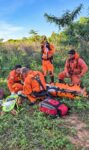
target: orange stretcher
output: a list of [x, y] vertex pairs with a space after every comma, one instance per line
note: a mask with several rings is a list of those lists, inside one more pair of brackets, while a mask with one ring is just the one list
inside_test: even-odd
[[65, 83], [55, 83], [55, 85], [53, 86], [49, 85], [48, 89], [48, 93], [53, 96], [56, 97], [63, 97], [71, 99], [78, 98], [82, 96], [83, 97], [88, 97], [87, 93], [85, 88], [82, 89], [80, 86], [76, 85], [72, 85]]

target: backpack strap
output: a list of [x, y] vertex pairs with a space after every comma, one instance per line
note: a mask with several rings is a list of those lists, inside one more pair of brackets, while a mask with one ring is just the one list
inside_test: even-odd
[[77, 58], [76, 61], [76, 70], [78, 67], [78, 62], [79, 58]]
[[[73, 70], [71, 69], [70, 62], [70, 58], [68, 61], [68, 66], [69, 74], [72, 75], [73, 74]], [[77, 70], [78, 66], [78, 62], [79, 58], [75, 59], [77, 60], [73, 60], [76, 61], [76, 67], [75, 67]]]
[[46, 106], [47, 104], [49, 108], [50, 106], [50, 110], [51, 109], [55, 108], [57, 112], [57, 115], [60, 116], [61, 116], [61, 112], [62, 111], [58, 110], [58, 108], [62, 103], [59, 102], [59, 104], [55, 106], [56, 105], [52, 105], [49, 101], [45, 100], [43, 103], [45, 102]]
[[33, 78], [32, 76], [32, 80], [36, 80], [42, 88], [44, 91], [45, 89], [40, 79], [39, 74], [36, 74]]

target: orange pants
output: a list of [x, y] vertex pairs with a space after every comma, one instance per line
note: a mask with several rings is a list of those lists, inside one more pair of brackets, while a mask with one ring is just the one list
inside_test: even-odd
[[81, 81], [78, 75], [73, 75], [70, 77], [68, 77], [66, 72], [64, 71], [60, 73], [59, 72], [58, 78], [64, 81], [65, 78], [70, 78], [72, 83], [75, 84], [76, 84], [80, 85]]
[[30, 102], [36, 102], [38, 99], [43, 100], [44, 97], [45, 99], [45, 96], [41, 97], [35, 97], [28, 95], [27, 97]]
[[[18, 91], [22, 91], [23, 89], [23, 85], [19, 83], [16, 83], [12, 85], [12, 88], [9, 88], [10, 92], [14, 92], [17, 93]], [[8, 85], [8, 87], [9, 87], [9, 86]]]
[[52, 74], [50, 75], [53, 75], [54, 69], [53, 64], [48, 60], [42, 60], [42, 69], [45, 77], [47, 73], [48, 72]]
[[42, 100], [45, 98], [47, 93], [46, 90], [42, 90], [44, 91], [34, 92], [33, 95], [27, 95], [28, 99], [30, 100], [28, 101], [34, 102], [39, 99]]

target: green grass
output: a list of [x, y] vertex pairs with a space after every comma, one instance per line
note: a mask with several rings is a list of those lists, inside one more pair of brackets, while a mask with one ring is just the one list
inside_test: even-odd
[[[67, 118], [57, 118], [53, 119], [49, 116], [42, 114], [44, 113], [39, 112], [38, 104], [33, 106], [33, 107], [28, 105], [26, 101], [18, 115], [13, 117], [14, 116], [9, 113], [5, 114], [5, 115], [0, 117], [0, 150], [45, 150], [77, 150], [77, 149], [70, 141], [67, 136], [69, 135], [74, 136], [75, 136], [77, 131], [76, 130], [73, 126], [73, 128], [67, 128], [65, 125], [65, 119]], [[64, 99], [60, 101], [63, 101], [71, 108], [69, 116], [74, 113], [75, 114], [76, 113], [82, 121], [86, 123], [88, 127], [89, 121], [89, 102], [88, 100], [74, 101]], [[81, 146], [80, 149], [81, 150]]]
[[[12, 115], [8, 113], [8, 114], [5, 115], [0, 117], [0, 150], [15, 150], [13, 149], [20, 150], [63, 150], [76, 150], [75, 145], [72, 144], [67, 137], [67, 135], [72, 135], [72, 136], [76, 135], [76, 130], [75, 128], [71, 128], [69, 129], [64, 126], [65, 124], [65, 119], [60, 118], [52, 119], [52, 118], [41, 113], [38, 108], [38, 104], [32, 107], [29, 107], [27, 103], [24, 103], [22, 109], [18, 115], [13, 117]], [[88, 124], [89, 122], [89, 113], [86, 114], [86, 116], [84, 116], [83, 112], [84, 114], [87, 110], [89, 112], [89, 106], [85, 108], [83, 108], [83, 104], [85, 104], [81, 102], [81, 108], [80, 105], [76, 102], [68, 102], [72, 107], [70, 115], [76, 112], [78, 116], [79, 115], [82, 120]], [[81, 118], [81, 111], [83, 115]], [[73, 106], [74, 104], [74, 108]], [[83, 116], [83, 120], [82, 118]]]
[[37, 106], [26, 108], [26, 104], [24, 104], [24, 109], [20, 112], [18, 116], [13, 117], [11, 114], [7, 114], [4, 116], [0, 117], [0, 150], [8, 149], [9, 150], [19, 149], [24, 150], [37, 149], [41, 150], [40, 149], [50, 150], [53, 149], [57, 150], [56, 149], [64, 150], [67, 149], [69, 150], [69, 146], [71, 150], [73, 149], [73, 146], [67, 138], [67, 129], [63, 128], [64, 127], [59, 127], [60, 122], [61, 124], [62, 119], [58, 118], [59, 119], [52, 119], [48, 117], [46, 117], [38, 110], [38, 106]]
[[[0, 150], [87, 150], [86, 146], [76, 145], [72, 143], [68, 137], [69, 136], [75, 137], [77, 134], [77, 129], [73, 126], [71, 129], [71, 124], [68, 124], [68, 128], [66, 125], [66, 121], [67, 121], [66, 117], [62, 118], [57, 118], [53, 119], [49, 116], [45, 115], [39, 111], [38, 104], [37, 102], [37, 104], [33, 106], [29, 106], [27, 102], [24, 102], [24, 103], [18, 115], [14, 116], [9, 113], [5, 114], [4, 116], [0, 116]], [[74, 100], [62, 99], [62, 98], [58, 100], [60, 100], [68, 105], [71, 109], [69, 115], [67, 118], [73, 115], [73, 114], [77, 115], [80, 120], [86, 124], [86, 129], [88, 132], [89, 128], [89, 103], [88, 99], [81, 98], [81, 100]], [[63, 64], [59, 60], [60, 68], [58, 68], [58, 58], [55, 64], [55, 81], [58, 81], [57, 77], [60, 70], [63, 70]], [[0, 83], [0, 87], [5, 89], [5, 96], [9, 95], [9, 93], [8, 89], [6, 85], [6, 79], [1, 78]], [[89, 92], [89, 81], [88, 77], [89, 75], [89, 71], [86, 76], [83, 78], [83, 82], [86, 86]], [[33, 69], [35, 65], [36, 67], [35, 60], [31, 66]], [[39, 71], [41, 68], [41, 66], [39, 66]]]

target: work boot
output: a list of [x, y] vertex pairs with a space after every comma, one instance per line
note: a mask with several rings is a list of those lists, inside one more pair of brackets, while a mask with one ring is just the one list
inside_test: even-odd
[[63, 83], [65, 82], [61, 79], [59, 79], [59, 83]]
[[35, 103], [36, 102], [33, 102], [29, 103], [29, 106], [33, 106]]
[[45, 80], [45, 82], [47, 82], [47, 78], [48, 77], [44, 76]]
[[82, 82], [80, 84], [81, 89], [82, 88], [84, 88], [84, 86]]
[[54, 83], [54, 76], [50, 76], [51, 80], [51, 83]]

